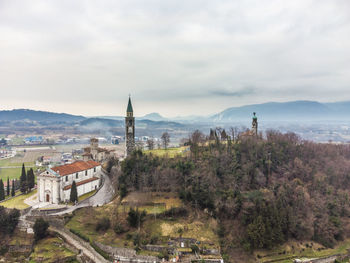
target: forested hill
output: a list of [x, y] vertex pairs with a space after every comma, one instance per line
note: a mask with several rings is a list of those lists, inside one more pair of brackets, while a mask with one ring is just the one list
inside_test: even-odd
[[339, 241], [350, 235], [350, 209], [349, 204], [350, 182], [350, 147], [346, 145], [319, 144], [302, 141], [293, 133], [285, 134], [269, 131], [266, 139], [250, 137], [242, 138], [238, 141], [213, 142], [209, 145], [203, 146], [203, 136], [197, 132], [192, 138], [190, 155], [171, 158], [159, 157], [136, 152], [122, 163], [118, 181], [122, 195], [131, 190], [154, 191], [176, 191], [182, 199], [195, 210], [200, 208], [220, 221], [218, 232], [221, 237], [221, 247], [223, 252], [229, 255], [238, 247], [248, 251], [261, 248], [270, 249], [289, 240], [312, 240], [328, 247], [332, 247]]

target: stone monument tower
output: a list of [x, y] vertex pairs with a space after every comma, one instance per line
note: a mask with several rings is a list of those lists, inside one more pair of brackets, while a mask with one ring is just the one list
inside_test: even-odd
[[252, 134], [256, 136], [258, 135], [258, 124], [257, 117], [255, 112], [253, 112], [252, 125]]
[[133, 116], [133, 111], [130, 95], [129, 98], [126, 115], [125, 120], [125, 127], [126, 131], [125, 135], [126, 143], [126, 154], [127, 156], [131, 154], [134, 151], [135, 147], [135, 119]]

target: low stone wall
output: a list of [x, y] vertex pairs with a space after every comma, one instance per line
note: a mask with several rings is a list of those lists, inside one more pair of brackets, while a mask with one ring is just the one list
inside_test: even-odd
[[174, 253], [175, 248], [171, 247], [168, 247], [156, 245], [146, 245], [141, 247], [145, 250], [156, 252], [161, 252], [165, 250], [167, 250], [170, 254]]
[[120, 259], [118, 260], [122, 262], [134, 263], [132, 262], [143, 263], [149, 263], [160, 262], [160, 259], [156, 257], [152, 256], [147, 256], [137, 255], [135, 250], [134, 249], [122, 248], [113, 247], [109, 246], [96, 242], [94, 243], [101, 249], [116, 259]]
[[113, 247], [97, 242], [94, 243], [100, 248], [107, 253], [111, 255], [117, 255], [123, 257], [131, 257], [129, 258], [135, 257], [137, 256], [136, 251], [133, 249], [123, 248]]
[[294, 262], [309, 263], [334, 263], [335, 260], [341, 260], [341, 261], [346, 259], [350, 256], [346, 255], [338, 254], [336, 255], [334, 255], [326, 257], [316, 259], [304, 260], [300, 261], [302, 260], [295, 259]]
[[51, 209], [46, 209], [48, 210], [42, 209], [44, 210], [37, 209], [33, 209], [31, 213], [33, 214], [31, 215], [40, 216], [46, 216], [60, 212], [64, 211], [68, 208], [66, 207], [61, 207], [63, 208]]
[[220, 251], [216, 249], [203, 249], [202, 254], [209, 255], [220, 255]]
[[8, 248], [8, 252], [12, 253], [16, 253], [17, 255], [17, 253], [21, 254], [30, 253], [32, 251], [33, 247], [33, 245], [9, 245]]
[[217, 259], [203, 259], [193, 260], [190, 262], [195, 263], [222, 263], [223, 261], [223, 259], [219, 258]]

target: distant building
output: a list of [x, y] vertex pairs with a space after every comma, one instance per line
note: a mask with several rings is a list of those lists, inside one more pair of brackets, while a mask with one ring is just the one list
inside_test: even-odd
[[58, 204], [61, 202], [69, 201], [70, 197], [70, 192], [73, 181], [76, 181], [78, 196], [80, 196], [90, 192], [98, 188], [100, 180], [101, 164], [91, 160], [89, 161], [77, 161], [71, 164], [54, 167], [43, 172], [37, 176], [38, 194], [38, 202], [46, 202], [54, 204]]
[[43, 137], [41, 136], [29, 136], [31, 137], [26, 137], [24, 140], [26, 144], [38, 144], [43, 142]]
[[101, 162], [108, 159], [109, 158], [113, 155], [114, 155], [114, 150], [110, 150], [103, 148], [99, 147], [99, 140], [96, 138], [92, 138], [90, 141], [90, 147], [88, 147], [84, 148], [83, 160], [85, 161], [92, 160], [99, 162]]
[[118, 145], [120, 143], [121, 139], [121, 137], [119, 136], [113, 136], [111, 139], [111, 143], [115, 145]]
[[251, 129], [246, 131], [247, 132], [244, 132], [239, 135], [240, 137], [257, 136], [258, 134], [258, 120], [255, 112], [253, 112], [252, 123], [252, 127]]
[[254, 111], [252, 121], [252, 127], [251, 132], [252, 130], [253, 135], [257, 136], [258, 134], [258, 123], [256, 114]]

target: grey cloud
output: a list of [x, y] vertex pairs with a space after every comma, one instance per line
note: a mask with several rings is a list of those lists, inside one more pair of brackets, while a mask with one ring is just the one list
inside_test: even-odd
[[257, 91], [253, 88], [251, 87], [247, 87], [239, 90], [221, 89], [216, 89], [211, 91], [210, 93], [214, 95], [228, 97], [240, 97], [255, 94], [256, 92]]
[[[214, 113], [225, 107], [276, 100], [281, 101], [300, 99], [326, 100], [349, 99], [348, 91], [350, 60], [350, 21], [349, 16], [350, 6], [348, 0], [321, 1], [309, 0], [282, 1], [278, 0], [258, 0], [242, 1], [220, 0], [216, 1], [206, 0], [162, 0], [80, 1], [56, 0], [50, 1], [0, 0], [0, 85], [2, 93], [0, 104], [8, 108], [23, 107], [24, 103], [35, 106], [39, 100], [53, 106], [53, 110], [93, 115], [106, 114], [120, 108], [121, 115], [125, 108], [114, 105], [124, 105], [129, 92], [145, 112], [139, 114], [162, 110], [163, 115]], [[98, 113], [92, 105], [107, 104]]]

